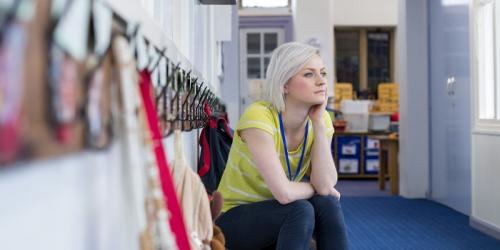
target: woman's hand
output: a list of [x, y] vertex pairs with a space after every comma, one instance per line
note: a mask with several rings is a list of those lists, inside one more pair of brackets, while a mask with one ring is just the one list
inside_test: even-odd
[[339, 201], [341, 196], [340, 192], [338, 192], [333, 186], [330, 192], [330, 195], [335, 196]]
[[309, 117], [313, 123], [313, 125], [320, 124], [322, 124], [323, 119], [322, 121], [323, 114], [326, 110], [327, 102], [327, 98], [325, 95], [325, 98], [322, 104], [315, 105], [310, 108], [309, 113]]

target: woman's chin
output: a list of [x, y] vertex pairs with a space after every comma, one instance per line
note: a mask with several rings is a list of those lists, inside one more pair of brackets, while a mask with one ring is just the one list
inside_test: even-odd
[[315, 98], [307, 102], [312, 106], [316, 105], [320, 105], [322, 104], [324, 100], [323, 98], [319, 99], [320, 98]]
[[311, 106], [323, 104], [325, 97], [324, 96], [316, 95], [318, 96], [313, 96], [309, 98], [301, 98], [300, 101], [301, 102], [308, 105], [312, 105]]
[[315, 102], [314, 100], [315, 105], [323, 104], [324, 100], [325, 102], [325, 98], [326, 97], [322, 96], [318, 98], [315, 98]]

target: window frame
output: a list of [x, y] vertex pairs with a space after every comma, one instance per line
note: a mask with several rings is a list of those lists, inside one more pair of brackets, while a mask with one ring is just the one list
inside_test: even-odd
[[[260, 50], [258, 54], [248, 54], [246, 46], [241, 46], [240, 54], [241, 58], [242, 65], [241, 70], [245, 72], [244, 75], [247, 79], [265, 79], [265, 58], [268, 57], [270, 58], [272, 52], [266, 53], [264, 48], [265, 44], [264, 38], [264, 34], [268, 33], [272, 33], [277, 34], [277, 46], [278, 46], [284, 43], [284, 30], [280, 28], [244, 28], [246, 29], [241, 29], [240, 34], [241, 38], [240, 44], [244, 45], [243, 44], [243, 40], [246, 45], [247, 39], [247, 34], [256, 33], [260, 34]], [[261, 78], [248, 78], [247, 69], [248, 71], [247, 58], [260, 58], [260, 72]]]
[[[263, 67], [265, 65], [264, 58], [266, 57], [270, 57], [272, 53], [265, 53], [263, 46], [263, 35], [266, 33], [278, 33], [277, 47], [285, 42], [285, 29], [277, 27], [267, 27], [265, 28], [240, 28], [239, 47], [239, 61], [240, 59], [239, 72], [240, 88], [239, 92], [240, 96], [240, 112], [243, 112], [246, 106], [250, 103], [251, 99], [249, 99], [251, 96], [251, 89], [250, 82], [255, 81], [264, 81], [265, 77], [263, 74], [265, 70]], [[252, 57], [256, 57], [260, 58], [261, 66], [261, 78], [248, 78], [247, 71], [248, 70], [247, 59], [249, 56]], [[261, 45], [259, 54], [247, 54], [247, 33], [260, 33], [260, 41]]]
[[[495, 13], [500, 13], [500, 0], [472, 0], [472, 4], [470, 10], [470, 15], [469, 20], [471, 24], [470, 46], [471, 54], [471, 83], [472, 99], [472, 126], [474, 134], [491, 134], [500, 135], [500, 51], [500, 17], [496, 17]], [[479, 41], [478, 14], [482, 6], [488, 3], [493, 3], [493, 25], [492, 29], [493, 35], [494, 73], [494, 90], [495, 94], [494, 99], [494, 119], [484, 119], [480, 118], [479, 91], [479, 80], [480, 76], [479, 65], [480, 58], [479, 45]]]

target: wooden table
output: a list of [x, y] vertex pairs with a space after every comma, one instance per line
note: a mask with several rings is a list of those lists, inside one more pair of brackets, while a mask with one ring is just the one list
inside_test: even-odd
[[379, 187], [381, 190], [385, 190], [385, 183], [386, 171], [388, 171], [390, 181], [391, 191], [392, 195], [399, 195], [399, 176], [398, 155], [399, 151], [398, 138], [394, 138], [387, 136], [372, 136], [369, 138], [379, 140], [380, 144], [379, 165], [379, 176], [378, 174]]

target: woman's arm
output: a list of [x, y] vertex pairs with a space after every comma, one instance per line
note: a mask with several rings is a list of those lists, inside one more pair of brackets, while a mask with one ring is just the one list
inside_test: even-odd
[[307, 199], [313, 196], [315, 192], [314, 188], [310, 183], [289, 181], [284, 172], [277, 154], [275, 150], [275, 144], [273, 138], [265, 132], [259, 129], [254, 128], [250, 128], [239, 131], [240, 135], [247, 145], [257, 168], [274, 197], [280, 204], [287, 204], [294, 201], [302, 199]]
[[335, 195], [337, 193], [336, 190], [332, 190], [337, 182], [337, 173], [333, 159], [330, 149], [331, 142], [331, 138], [325, 136], [325, 126], [322, 121], [315, 123], [313, 121], [314, 141], [311, 152], [311, 183], [316, 191], [321, 195]]
[[339, 198], [341, 197], [334, 187], [337, 182], [338, 176], [330, 149], [332, 138], [327, 136], [326, 135], [326, 125], [323, 116], [326, 111], [326, 105], [327, 101], [325, 97], [323, 104], [312, 106], [309, 112], [309, 116], [312, 122], [314, 134], [314, 140], [311, 152], [311, 183], [318, 194], [323, 195], [333, 195]]

